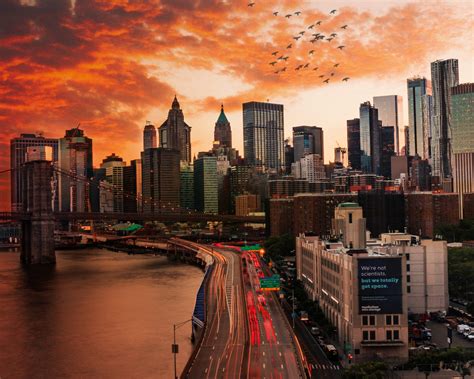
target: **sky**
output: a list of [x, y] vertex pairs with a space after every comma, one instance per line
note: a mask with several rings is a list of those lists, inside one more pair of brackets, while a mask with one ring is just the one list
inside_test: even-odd
[[[232, 128], [234, 145], [243, 155], [242, 102], [267, 101], [284, 104], [285, 137], [291, 137], [291, 127], [299, 125], [315, 125], [323, 128], [325, 140], [325, 161], [332, 160], [334, 146], [346, 146], [346, 120], [358, 117], [359, 104], [380, 95], [401, 95], [404, 99], [405, 125], [408, 121], [406, 109], [406, 79], [417, 75], [430, 77], [430, 62], [439, 59], [458, 58], [460, 70], [460, 82], [474, 82], [474, 0], [419, 1], [397, 0], [333, 1], [250, 0], [254, 5], [250, 7], [247, 0], [154, 0], [144, 1], [110, 0], [0, 0], [0, 171], [9, 169], [9, 140], [21, 133], [42, 133], [47, 137], [63, 137], [64, 131], [80, 124], [86, 135], [93, 139], [95, 166], [113, 151], [128, 161], [138, 158], [142, 147], [142, 130], [147, 120], [158, 126], [165, 120], [175, 93], [180, 103], [186, 121], [192, 128], [192, 154], [212, 148], [213, 129], [222, 103]], [[0, 209], [7, 209], [9, 202], [9, 174], [0, 174]], [[311, 34], [318, 32], [327, 36], [336, 32], [335, 40], [310, 42]], [[298, 65], [307, 63], [309, 67], [295, 70]], [[287, 61], [275, 59], [281, 56], [289, 56]], [[293, 39], [303, 31], [304, 35], [297, 41]], [[308, 28], [319, 20], [321, 24]]]

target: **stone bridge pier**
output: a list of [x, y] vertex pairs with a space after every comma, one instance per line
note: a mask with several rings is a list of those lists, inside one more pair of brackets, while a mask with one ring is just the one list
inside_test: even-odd
[[22, 169], [22, 173], [21, 178], [23, 186], [23, 212], [30, 214], [30, 218], [22, 221], [21, 262], [27, 265], [34, 264], [50, 264], [56, 262], [54, 242], [54, 229], [55, 223], [52, 208], [52, 193], [51, 182], [53, 174], [53, 166], [51, 161], [41, 160], [33, 160], [25, 163]]

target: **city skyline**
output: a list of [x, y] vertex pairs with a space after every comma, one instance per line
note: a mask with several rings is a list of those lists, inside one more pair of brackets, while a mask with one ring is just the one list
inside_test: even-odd
[[[375, 96], [400, 95], [404, 98], [404, 121], [408, 120], [406, 101], [406, 79], [417, 75], [430, 77], [430, 63], [438, 59], [455, 58], [459, 60], [460, 83], [473, 82], [471, 51], [462, 42], [463, 31], [452, 26], [472, 24], [472, 13], [463, 1], [440, 1], [436, 11], [410, 1], [394, 2], [356, 4], [350, 1], [321, 2], [316, 6], [288, 1], [270, 5], [259, 2], [250, 10], [244, 1], [232, 8], [226, 3], [204, 7], [165, 5], [154, 11], [145, 5], [131, 9], [124, 5], [86, 5], [74, 0], [74, 7], [50, 8], [28, 1], [24, 8], [12, 3], [1, 5], [7, 15], [15, 16], [19, 24], [40, 14], [48, 13], [48, 17], [68, 20], [62, 31], [45, 24], [43, 32], [36, 30], [17, 30], [9, 18], [5, 48], [0, 49], [0, 63], [4, 73], [3, 86], [5, 103], [0, 105], [0, 116], [3, 126], [0, 169], [7, 169], [9, 141], [22, 133], [43, 131], [45, 136], [58, 138], [79, 122], [87, 135], [94, 140], [94, 165], [98, 166], [102, 158], [115, 151], [127, 161], [138, 158], [142, 147], [142, 130], [147, 119], [157, 126], [164, 118], [174, 95], [178, 96], [187, 121], [193, 126], [192, 155], [212, 148], [211, 134], [222, 102], [231, 125], [235, 149], [243, 153], [243, 138], [241, 104], [248, 101], [268, 101], [285, 105], [285, 138], [291, 136], [291, 127], [299, 125], [318, 125], [325, 130], [325, 162], [332, 160], [334, 147], [339, 143], [343, 146], [347, 119], [356, 117], [359, 104]], [[315, 77], [297, 72], [282, 76], [274, 75], [268, 60], [275, 45], [280, 48], [293, 32], [318, 17], [328, 21], [326, 30], [339, 28], [339, 24], [348, 24], [351, 32], [344, 35], [347, 51], [338, 55], [328, 51], [330, 61], [337, 58], [351, 80], [347, 83], [321, 84]], [[158, 26], [144, 30], [138, 18], [151, 22], [152, 16], [173, 25], [172, 30], [151, 42], [145, 39], [154, 33], [162, 34]], [[271, 12], [275, 6], [281, 10], [301, 8], [303, 14], [290, 22], [273, 19]], [[235, 41], [230, 41], [227, 35], [239, 32], [253, 17], [264, 18], [262, 22]], [[383, 22], [387, 29], [396, 30], [403, 26], [409, 36], [402, 47], [396, 32], [377, 33], [376, 22]], [[119, 14], [131, 23], [130, 30], [120, 30], [110, 15]], [[208, 30], [192, 21], [193, 14], [213, 21], [212, 27]], [[172, 43], [177, 49], [168, 60], [158, 61], [163, 52]], [[76, 46], [81, 54], [64, 55], [59, 61], [54, 55]], [[39, 52], [39, 47], [54, 43], [61, 47], [58, 51]], [[92, 44], [91, 34], [84, 26], [88, 22], [99, 26]], [[0, 178], [0, 189], [9, 189], [9, 178]], [[420, 27], [430, 17], [440, 21], [434, 27], [427, 25]], [[378, 46], [372, 46], [362, 35], [378, 38]], [[327, 13], [336, 4], [338, 12], [331, 20]], [[302, 59], [306, 49], [298, 47], [295, 53]], [[130, 50], [130, 60], [119, 55], [126, 49]], [[279, 29], [273, 34], [266, 33], [269, 26]], [[224, 54], [215, 54], [215, 47], [222, 47]], [[192, 46], [198, 39], [206, 48]], [[369, 26], [366, 18], [375, 17]], [[150, 47], [158, 50], [152, 53], [146, 50]], [[367, 59], [378, 52], [377, 59]], [[206, 63], [210, 58], [212, 63], [209, 69]], [[184, 30], [186, 22], [191, 32]], [[121, 51], [117, 46], [118, 41], [122, 43]], [[401, 59], [390, 61], [395, 55]], [[400, 148], [405, 144], [401, 136]], [[159, 82], [164, 76], [168, 82]], [[109, 51], [113, 44], [116, 52]]]

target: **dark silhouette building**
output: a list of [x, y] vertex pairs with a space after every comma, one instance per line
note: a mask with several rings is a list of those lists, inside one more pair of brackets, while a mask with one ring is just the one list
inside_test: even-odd
[[366, 173], [374, 173], [380, 176], [381, 170], [381, 127], [382, 123], [378, 119], [378, 110], [367, 101], [361, 104], [359, 109], [360, 113], [360, 140], [361, 162], [361, 170]]
[[350, 167], [355, 170], [361, 170], [361, 159], [360, 136], [360, 119], [354, 119], [352, 120], [347, 120], [347, 130], [348, 152], [348, 158]]
[[232, 136], [231, 127], [229, 122], [224, 112], [223, 104], [221, 106], [221, 111], [219, 116], [215, 124], [214, 133], [214, 141], [218, 143], [218, 147], [223, 147], [232, 148]]
[[176, 150], [180, 152], [180, 160], [190, 163], [191, 161], [191, 127], [185, 123], [183, 112], [177, 99], [175, 95], [171, 108], [169, 111], [167, 120], [159, 127], [160, 143], [160, 147], [168, 149]]
[[149, 148], [153, 148], [157, 147], [157, 138], [155, 126], [148, 121], [147, 120], [143, 133], [143, 149], [145, 150]]
[[381, 127], [381, 170], [380, 174], [386, 178], [391, 178], [391, 157], [395, 156], [394, 131], [394, 127], [390, 126]]
[[324, 162], [324, 148], [323, 129], [319, 127], [313, 126], [298, 126], [293, 128], [293, 138], [294, 158], [294, 162], [297, 162], [306, 155], [313, 154], [318, 154]]

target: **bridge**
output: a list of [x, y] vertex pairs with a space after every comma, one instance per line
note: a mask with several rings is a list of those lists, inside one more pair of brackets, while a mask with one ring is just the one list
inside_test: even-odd
[[[190, 212], [178, 211], [174, 213], [170, 212], [137, 213], [109, 212], [98, 213], [100, 212], [52, 212], [53, 218], [58, 221], [64, 220], [68, 221], [79, 220], [111, 220], [134, 221], [150, 221], [173, 222], [208, 222], [243, 223], [248, 223], [261, 224], [265, 223], [265, 217], [261, 216], [245, 216], [227, 215], [213, 214]], [[34, 216], [32, 212], [0, 212], [0, 220], [9, 221], [30, 221]]]

